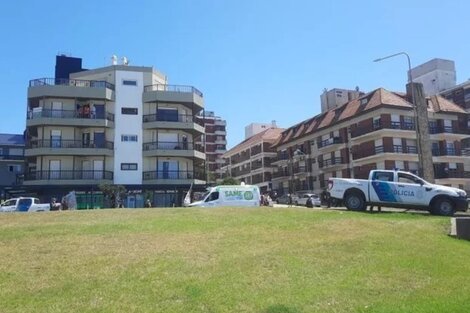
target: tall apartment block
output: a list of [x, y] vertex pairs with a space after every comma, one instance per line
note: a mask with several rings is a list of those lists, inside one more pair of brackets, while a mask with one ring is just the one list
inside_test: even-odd
[[223, 154], [227, 151], [226, 148], [227, 141], [226, 140], [226, 121], [220, 117], [215, 115], [213, 111], [205, 111], [204, 116], [199, 116], [205, 126], [205, 135], [200, 137], [198, 143], [205, 146], [206, 160], [206, 165], [207, 183], [213, 184], [222, 178], [222, 167], [224, 163]]
[[[97, 193], [100, 184], [113, 184], [124, 185], [129, 192], [124, 206], [141, 208], [146, 197], [150, 197], [154, 206], [165, 206], [180, 205], [185, 193], [192, 183], [195, 190], [205, 188], [205, 158], [204, 147], [193, 140], [204, 134], [204, 123], [196, 116], [203, 115], [204, 105], [203, 95], [196, 87], [167, 84], [167, 77], [150, 67], [129, 66], [124, 63], [70, 74], [69, 78], [44, 78], [34, 79], [29, 82], [27, 110], [27, 135], [25, 155], [27, 159], [27, 169], [23, 183], [44, 198], [60, 196], [72, 190], [88, 195]], [[96, 207], [100, 199], [92, 199]]]
[[271, 181], [273, 169], [273, 163], [277, 157], [276, 150], [271, 146], [279, 137], [283, 129], [271, 127], [248, 138], [225, 153], [224, 157], [226, 161], [224, 177], [229, 176], [247, 184], [254, 184], [260, 187], [261, 192], [265, 192], [272, 191], [272, 186]]
[[[380, 88], [336, 108], [306, 120], [285, 130], [273, 147], [277, 149], [278, 157], [274, 164], [276, 168], [273, 174], [273, 187], [279, 194], [304, 190], [322, 191], [329, 177], [367, 178], [371, 169], [400, 169], [413, 172], [418, 171], [418, 156], [413, 107], [409, 100], [411, 96], [391, 92]], [[469, 154], [462, 148], [462, 141], [469, 137], [467, 122], [469, 114], [457, 105], [439, 96], [427, 97], [428, 107], [430, 142], [436, 183], [470, 190], [470, 169], [466, 163]]]
[[423, 88], [425, 95], [430, 96], [436, 95], [444, 91], [456, 86], [456, 73], [454, 61], [436, 58], [411, 69], [411, 73], [413, 82], [418, 82], [423, 84]]
[[331, 110], [345, 104], [350, 101], [357, 98], [364, 93], [360, 91], [357, 86], [355, 90], [351, 90], [336, 88], [329, 90], [325, 88], [323, 92], [320, 96], [321, 104], [321, 111], [324, 112]]
[[271, 123], [252, 123], [246, 126], [245, 129], [245, 139], [248, 139], [253, 136], [268, 129], [273, 128], [277, 128], [276, 121], [272, 121]]

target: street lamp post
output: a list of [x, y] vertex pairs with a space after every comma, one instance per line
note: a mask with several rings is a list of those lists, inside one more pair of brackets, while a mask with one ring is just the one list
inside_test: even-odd
[[410, 83], [411, 93], [411, 101], [413, 106], [414, 118], [416, 137], [417, 141], [418, 167], [418, 171], [420, 176], [422, 177], [424, 173], [422, 168], [424, 163], [421, 144], [421, 135], [418, 120], [418, 115], [417, 106], [415, 100], [415, 93], [413, 84], [413, 80], [411, 70], [411, 63], [409, 55], [405, 52], [401, 52], [373, 60], [373, 62], [379, 62], [386, 59], [392, 58], [396, 56], [402, 55], [406, 56], [408, 64], [408, 82]]

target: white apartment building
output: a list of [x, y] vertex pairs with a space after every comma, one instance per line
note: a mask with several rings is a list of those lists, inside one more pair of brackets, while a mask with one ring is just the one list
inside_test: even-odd
[[125, 205], [132, 207], [143, 206], [144, 197], [150, 197], [154, 206], [166, 206], [179, 205], [190, 185], [205, 186], [205, 155], [203, 146], [196, 144], [194, 139], [204, 134], [204, 123], [195, 117], [204, 110], [203, 94], [193, 86], [168, 85], [166, 76], [150, 67], [113, 65], [106, 67], [71, 74], [69, 79], [44, 78], [31, 80], [28, 89], [27, 137], [25, 154], [28, 166], [23, 183], [44, 196], [59, 196], [73, 190], [89, 193], [97, 192], [100, 184], [111, 184], [124, 185], [129, 192]]

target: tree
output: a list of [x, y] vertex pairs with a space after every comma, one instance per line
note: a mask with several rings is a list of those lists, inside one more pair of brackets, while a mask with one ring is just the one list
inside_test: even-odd
[[240, 184], [238, 180], [232, 177], [226, 177], [222, 180], [221, 185], [238, 185]]
[[100, 184], [99, 187], [106, 199], [110, 201], [111, 205], [111, 207], [116, 208], [119, 206], [119, 202], [121, 202], [121, 199], [125, 196], [127, 191], [125, 187], [121, 185], [104, 184]]

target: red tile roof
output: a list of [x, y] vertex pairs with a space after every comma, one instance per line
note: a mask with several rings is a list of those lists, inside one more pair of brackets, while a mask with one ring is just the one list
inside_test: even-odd
[[[320, 129], [329, 127], [339, 122], [350, 119], [359, 114], [376, 109], [382, 106], [391, 106], [406, 109], [412, 109], [413, 105], [405, 99], [407, 94], [391, 92], [383, 88], [379, 88], [357, 99], [352, 100], [344, 105], [313, 117], [289, 128], [282, 132], [281, 137], [272, 146], [278, 146], [287, 143], [293, 139], [296, 139], [313, 133]], [[451, 102], [440, 96], [434, 96], [428, 99], [429, 103], [428, 110], [433, 112], [466, 113], [463, 109]], [[293, 134], [295, 128], [295, 135]]]
[[256, 134], [249, 138], [243, 141], [226, 152], [224, 153], [224, 157], [227, 157], [247, 149], [254, 145], [264, 142], [273, 143], [279, 139], [281, 133], [285, 130], [282, 128], [270, 128]]

